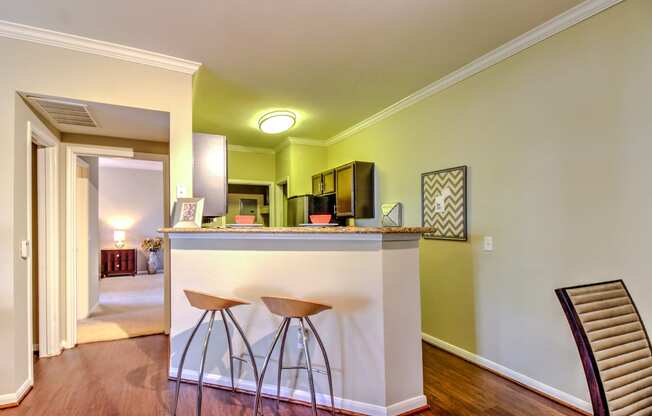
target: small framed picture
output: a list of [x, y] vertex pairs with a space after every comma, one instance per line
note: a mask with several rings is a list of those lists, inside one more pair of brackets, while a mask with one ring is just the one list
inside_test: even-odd
[[178, 198], [175, 204], [173, 220], [174, 228], [200, 228], [202, 223], [204, 198]]

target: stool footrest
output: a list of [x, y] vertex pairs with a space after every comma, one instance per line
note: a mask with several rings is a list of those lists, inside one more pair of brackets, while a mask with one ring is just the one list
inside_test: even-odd
[[[308, 370], [308, 367], [304, 366], [291, 366], [287, 367], [282, 367], [282, 370]], [[317, 369], [312, 369], [312, 372], [315, 373], [324, 374], [322, 375], [327, 375], [327, 373], [325, 370]]]
[[233, 355], [233, 356], [230, 357], [241, 362], [246, 363], [247, 363], [248, 365], [249, 361], [238, 356]]

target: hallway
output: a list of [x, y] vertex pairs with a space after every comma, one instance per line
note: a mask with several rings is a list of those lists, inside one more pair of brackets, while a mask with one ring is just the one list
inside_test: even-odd
[[164, 332], [163, 275], [162, 273], [153, 275], [145, 275], [104, 278], [100, 280], [100, 301], [98, 307], [92, 312], [88, 318], [78, 321], [77, 340], [79, 344], [101, 341], [114, 340], [146, 335], [159, 334]]

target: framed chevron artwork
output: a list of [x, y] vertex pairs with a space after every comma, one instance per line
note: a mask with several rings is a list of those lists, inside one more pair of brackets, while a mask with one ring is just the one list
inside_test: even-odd
[[467, 165], [421, 174], [422, 208], [422, 226], [433, 228], [434, 232], [425, 234], [423, 238], [460, 241], [467, 241], [468, 237], [467, 232]]

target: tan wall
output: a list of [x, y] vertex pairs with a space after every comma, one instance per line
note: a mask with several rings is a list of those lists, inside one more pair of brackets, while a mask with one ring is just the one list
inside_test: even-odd
[[[191, 76], [143, 65], [0, 37], [0, 55], [3, 59], [0, 81], [0, 137], [4, 139], [3, 152], [0, 156], [0, 183], [9, 193], [0, 210], [0, 287], [0, 336], [4, 341], [0, 347], [0, 356], [5, 357], [0, 363], [0, 394], [14, 393], [28, 378], [27, 334], [28, 326], [27, 317], [26, 262], [20, 258], [18, 251], [20, 240], [25, 239], [28, 219], [25, 218], [28, 186], [25, 182], [27, 148], [24, 144], [26, 120], [31, 117], [40, 122], [16, 95], [16, 91], [35, 93], [170, 112], [170, 147], [171, 161], [170, 188], [175, 189], [177, 184], [182, 183], [191, 191], [192, 84]], [[65, 245], [63, 240], [60, 249], [64, 253]], [[61, 150], [61, 163], [65, 159]]]
[[[354, 158], [378, 163], [379, 202], [403, 201], [406, 224], [420, 224], [420, 173], [464, 164], [469, 166], [469, 243], [426, 241], [421, 242], [423, 331], [578, 397], [589, 399], [575, 345], [553, 289], [562, 286], [624, 277], [649, 328], [652, 320], [649, 237], [652, 232], [652, 197], [648, 182], [652, 175], [652, 118], [649, 113], [652, 106], [652, 1], [628, 0], [612, 8], [329, 148], [329, 167]], [[494, 236], [495, 252], [482, 252], [482, 236]]]
[[132, 148], [134, 152], [158, 154], [169, 155], [169, 143], [165, 142], [150, 141], [125, 138], [121, 138], [104, 136], [67, 133], [66, 133], [61, 133], [61, 141], [65, 143], [84, 144], [100, 146], [119, 147]]
[[[126, 248], [135, 248], [137, 253], [137, 271], [146, 271], [149, 253], [141, 249], [141, 243], [146, 238], [160, 237], [157, 230], [164, 226], [163, 198], [161, 191], [163, 187], [163, 171], [161, 162], [161, 171], [138, 169], [99, 167], [99, 224], [100, 244], [102, 249], [114, 248], [113, 233], [114, 229], [124, 229], [126, 233]], [[163, 259], [162, 252], [158, 252], [159, 268], [163, 269]]]

